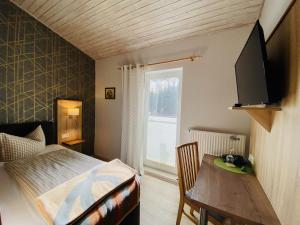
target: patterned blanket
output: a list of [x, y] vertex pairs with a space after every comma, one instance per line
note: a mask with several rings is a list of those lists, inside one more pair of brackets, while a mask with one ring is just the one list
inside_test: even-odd
[[122, 187], [135, 179], [136, 173], [133, 169], [124, 164], [119, 160], [114, 160], [106, 164], [97, 166], [90, 170], [82, 174], [75, 177], [43, 194], [37, 198], [37, 204], [39, 209], [47, 220], [49, 224], [61, 225], [70, 223], [79, 220], [87, 213], [102, 201], [118, 188]]

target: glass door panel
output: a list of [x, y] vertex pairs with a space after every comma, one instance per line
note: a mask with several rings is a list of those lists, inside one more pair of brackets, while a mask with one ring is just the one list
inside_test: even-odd
[[146, 119], [146, 135], [145, 164], [149, 166], [169, 172], [175, 172], [176, 155], [175, 150], [179, 134], [179, 123], [181, 86], [182, 67], [177, 69], [164, 70], [148, 72], [146, 74]]

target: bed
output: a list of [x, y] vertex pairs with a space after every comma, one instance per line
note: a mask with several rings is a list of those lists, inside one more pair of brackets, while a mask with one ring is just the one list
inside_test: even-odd
[[[56, 144], [55, 123], [46, 121], [48, 122], [39, 122], [16, 124], [10, 124], [0, 125], [0, 133], [2, 132], [18, 136], [24, 136], [29, 132], [39, 125], [41, 125], [45, 135], [47, 147], [42, 153], [28, 159], [17, 160], [7, 164], [0, 163], [0, 178], [1, 182], [0, 189], [0, 209], [2, 224], [50, 224], [47, 221], [36, 208], [32, 201], [39, 195], [43, 196], [51, 192], [62, 184], [67, 181], [72, 181], [76, 178], [85, 174], [90, 174], [95, 172], [95, 168], [100, 171], [109, 164], [100, 160], [79, 153]], [[87, 224], [108, 225], [112, 224], [119, 225], [139, 225], [140, 208], [139, 203], [139, 179], [137, 175], [133, 179], [125, 182], [114, 189], [86, 210], [77, 219], [67, 224]], [[31, 172], [29, 177], [28, 171], [37, 171], [34, 173]]]

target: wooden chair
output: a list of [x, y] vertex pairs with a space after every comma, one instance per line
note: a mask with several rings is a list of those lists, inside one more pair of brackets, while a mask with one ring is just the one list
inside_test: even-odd
[[[178, 180], [180, 192], [180, 200], [177, 217], [176, 225], [180, 225], [181, 217], [182, 217], [182, 213], [186, 215], [193, 223], [198, 224], [198, 220], [194, 215], [194, 211], [200, 212], [200, 209], [193, 204], [189, 197], [195, 182], [199, 169], [200, 165], [199, 160], [198, 146], [197, 142], [193, 142], [179, 146], [176, 150], [177, 167], [178, 173]], [[209, 215], [208, 220], [215, 225], [222, 225], [222, 222], [211, 215]], [[186, 213], [184, 209], [184, 204], [190, 205], [190, 212]]]

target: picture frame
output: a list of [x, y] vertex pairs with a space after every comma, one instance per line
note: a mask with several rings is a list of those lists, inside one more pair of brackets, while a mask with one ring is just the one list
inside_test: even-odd
[[108, 87], [106, 88], [105, 89], [105, 99], [115, 99], [115, 87]]

